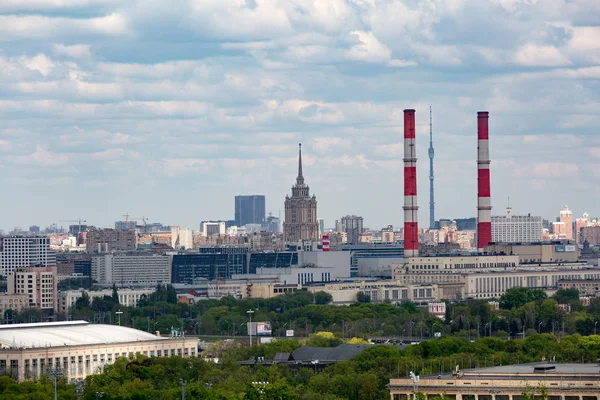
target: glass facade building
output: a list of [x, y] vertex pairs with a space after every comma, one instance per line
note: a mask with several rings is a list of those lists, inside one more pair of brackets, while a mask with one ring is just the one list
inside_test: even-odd
[[265, 199], [265, 195], [241, 195], [239, 196], [235, 196], [235, 225], [239, 227], [249, 224], [264, 224], [266, 214]]

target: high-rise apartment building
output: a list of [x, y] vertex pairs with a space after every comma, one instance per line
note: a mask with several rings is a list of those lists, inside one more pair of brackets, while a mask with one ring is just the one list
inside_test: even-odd
[[86, 248], [88, 252], [92, 252], [103, 253], [115, 251], [124, 251], [135, 250], [137, 245], [135, 231], [131, 230], [101, 229], [92, 228], [87, 232], [86, 239]]
[[27, 294], [29, 297], [29, 307], [45, 310], [57, 310], [57, 286], [58, 282], [57, 275], [57, 268], [54, 266], [50, 267], [30, 267], [18, 269], [8, 276], [7, 283], [7, 289], [9, 294]]
[[492, 241], [498, 243], [541, 242], [543, 233], [543, 220], [541, 216], [521, 215], [512, 215], [512, 209], [508, 206], [505, 216], [492, 216]]
[[336, 225], [336, 230], [339, 232], [345, 232], [347, 235], [347, 242], [351, 244], [356, 244], [360, 242], [360, 236], [363, 232], [363, 217], [354, 215], [348, 215], [343, 217]]
[[582, 229], [585, 227], [591, 226], [590, 221], [589, 214], [585, 213], [584, 213], [582, 217], [576, 219], [574, 224], [575, 228], [574, 235], [574, 239], [577, 244], [582, 244], [584, 240], [581, 240], [582, 233]]
[[235, 197], [235, 225], [239, 227], [249, 224], [260, 224], [264, 223], [266, 210], [265, 203], [265, 195], [239, 195]]
[[52, 267], [56, 265], [56, 255], [54, 251], [50, 250], [50, 242], [48, 237], [38, 236], [11, 236], [3, 238], [2, 242], [1, 263], [2, 274], [6, 276], [21, 268], [36, 266]]
[[302, 164], [301, 143], [299, 149], [298, 173], [295, 185], [292, 188], [292, 197], [286, 195], [285, 204], [285, 219], [283, 225], [283, 230], [284, 242], [290, 243], [305, 240], [319, 240], [319, 223], [317, 219], [317, 202], [315, 194], [310, 195], [309, 185], [305, 184], [302, 169]]
[[559, 222], [560, 222], [564, 223], [564, 227], [565, 231], [564, 231], [566, 239], [571, 240], [573, 240], [573, 225], [572, 212], [568, 207], [566, 204], [565, 207], [560, 212]]

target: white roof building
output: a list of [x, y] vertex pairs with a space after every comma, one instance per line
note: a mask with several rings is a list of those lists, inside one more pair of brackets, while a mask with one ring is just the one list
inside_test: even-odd
[[123, 357], [131, 359], [139, 353], [149, 357], [168, 357], [172, 356], [193, 357], [197, 355], [198, 342], [196, 337], [162, 337], [146, 332], [122, 326], [98, 324], [92, 324], [85, 321], [67, 321], [61, 322], [0, 325], [0, 374], [8, 372], [17, 380], [36, 379], [49, 370], [58, 370], [70, 380], [84, 378], [88, 375], [102, 372], [105, 365], [114, 363], [117, 359]]

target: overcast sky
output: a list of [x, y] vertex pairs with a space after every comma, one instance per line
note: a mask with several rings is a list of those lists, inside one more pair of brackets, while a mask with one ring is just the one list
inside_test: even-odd
[[470, 217], [476, 215], [476, 111], [490, 111], [490, 141], [493, 214], [502, 214], [509, 199], [515, 213], [554, 218], [566, 203], [577, 215], [600, 215], [600, 1], [594, 0], [183, 0], [1, 0], [0, 7], [0, 171], [3, 177], [0, 227], [10, 229], [83, 218], [98, 226], [109, 226], [123, 214], [196, 229], [204, 219], [233, 219], [235, 194], [265, 194], [268, 210], [277, 215], [296, 177], [297, 143], [303, 142], [304, 176], [318, 200], [318, 213], [331, 228], [335, 219], [347, 214], [361, 214], [368, 228], [402, 224], [402, 109], [417, 109], [418, 183], [421, 227], [428, 225], [428, 106], [433, 106], [437, 217]]

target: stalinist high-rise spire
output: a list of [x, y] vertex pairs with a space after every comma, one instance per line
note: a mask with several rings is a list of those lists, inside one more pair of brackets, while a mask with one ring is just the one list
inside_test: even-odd
[[430, 218], [429, 229], [435, 229], [435, 212], [434, 189], [434, 151], [432, 133], [432, 111], [430, 105], [430, 144], [428, 152], [430, 163], [430, 171], [429, 175], [430, 185], [430, 200], [429, 204], [430, 210]]
[[299, 143], [299, 150], [298, 169], [298, 174], [296, 182], [297, 182], [297, 185], [303, 185], [304, 183], [304, 179], [302, 169], [302, 154], [301, 143]]
[[305, 240], [319, 240], [319, 223], [317, 217], [317, 203], [315, 195], [310, 196], [309, 186], [305, 184], [302, 165], [302, 155], [301, 144], [299, 144], [298, 169], [298, 173], [295, 184], [292, 188], [292, 197], [286, 196], [285, 203], [285, 217], [283, 225], [284, 241], [288, 243], [293, 243]]

